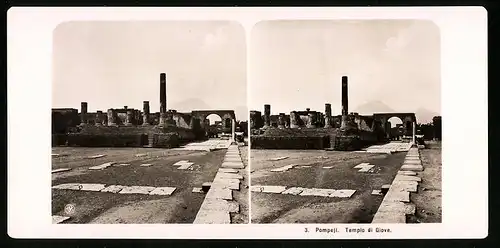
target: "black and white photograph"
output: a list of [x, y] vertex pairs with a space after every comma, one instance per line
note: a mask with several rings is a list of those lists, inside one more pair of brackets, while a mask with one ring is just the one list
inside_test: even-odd
[[248, 132], [246, 101], [246, 50], [245, 31], [237, 22], [223, 21], [107, 21], [62, 22], [53, 32], [52, 140], [52, 216], [54, 224], [154, 224], [177, 223], [210, 224], [239, 224], [248, 222], [247, 150]]
[[252, 28], [249, 61], [249, 85], [251, 152], [251, 223], [441, 223], [441, 128], [440, 33], [436, 25], [430, 21], [418, 20], [350, 20], [326, 21], [280, 20], [260, 22]]

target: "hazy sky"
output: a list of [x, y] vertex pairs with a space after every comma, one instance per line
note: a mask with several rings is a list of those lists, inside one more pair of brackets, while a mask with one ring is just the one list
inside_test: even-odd
[[273, 114], [308, 108], [324, 112], [324, 103], [331, 103], [333, 114], [341, 114], [341, 76], [346, 75], [349, 80], [349, 110], [354, 111], [356, 107], [368, 102], [379, 101], [399, 112], [414, 112], [420, 107], [440, 114], [440, 40], [439, 29], [432, 22], [405, 20], [376, 20], [374, 21], [272, 21], [262, 22], [254, 27], [251, 33], [251, 42], [249, 48], [249, 78], [250, 102], [249, 109], [263, 111], [263, 104], [271, 104], [271, 110]]
[[53, 63], [53, 108], [80, 108], [80, 102], [87, 101], [89, 111], [104, 110], [124, 107], [142, 109], [143, 101], [149, 100], [152, 113], [159, 110], [159, 85], [160, 73], [167, 72], [167, 108], [182, 111], [189, 111], [195, 109], [223, 109], [236, 110], [237, 118], [241, 120], [247, 120], [246, 101], [246, 54], [245, 31], [238, 23], [226, 22], [177, 22], [172, 21], [136, 22], [72, 22], [60, 24], [54, 32]]

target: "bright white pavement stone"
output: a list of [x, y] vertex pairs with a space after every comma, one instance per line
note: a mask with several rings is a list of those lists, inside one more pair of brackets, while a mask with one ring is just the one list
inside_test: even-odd
[[157, 187], [148, 194], [151, 195], [170, 195], [177, 189], [174, 187]]
[[126, 186], [118, 193], [123, 194], [148, 194], [155, 189], [155, 187], [143, 186]]
[[60, 168], [58, 169], [52, 170], [52, 174], [53, 173], [63, 172], [71, 170], [71, 168]]
[[92, 159], [101, 158], [107, 155], [101, 154], [98, 155], [90, 156], [87, 158]]
[[261, 186], [263, 187], [262, 190], [263, 193], [280, 193], [284, 191], [285, 191], [286, 187], [287, 186]]
[[350, 198], [356, 191], [357, 190], [342, 189], [340, 190], [335, 190], [335, 192], [331, 193], [329, 197], [347, 198]]
[[81, 184], [81, 189], [79, 190], [86, 191], [100, 191], [105, 188], [105, 184]]
[[152, 164], [141, 164], [140, 167], [147, 167], [152, 166]]
[[115, 163], [113, 162], [107, 162], [109, 163], [105, 163], [100, 165], [89, 167], [90, 170], [101, 170], [111, 166]]
[[100, 191], [102, 192], [117, 193], [122, 190], [122, 189], [127, 186], [119, 185], [110, 185]]
[[293, 187], [289, 188], [282, 192], [281, 194], [286, 194], [297, 195], [304, 191], [305, 189], [306, 188], [298, 187]]
[[80, 190], [82, 188], [81, 184], [75, 183], [68, 183], [66, 184], [62, 184], [51, 187], [54, 189], [59, 189], [76, 190]]

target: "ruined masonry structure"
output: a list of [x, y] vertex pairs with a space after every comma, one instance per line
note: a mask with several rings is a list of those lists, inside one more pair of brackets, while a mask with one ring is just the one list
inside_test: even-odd
[[271, 106], [269, 104], [265, 104], [264, 107], [264, 128], [267, 128], [271, 126], [270, 122], [271, 122], [270, 116], [271, 110]]
[[327, 128], [331, 128], [332, 127], [331, 122], [332, 112], [331, 108], [331, 104], [327, 103], [325, 105], [325, 126], [323, 127]]

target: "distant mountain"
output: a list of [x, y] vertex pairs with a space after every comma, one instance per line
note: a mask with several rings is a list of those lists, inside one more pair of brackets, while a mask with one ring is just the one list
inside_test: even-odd
[[171, 104], [166, 108], [171, 109], [175, 109], [180, 112], [189, 112], [193, 110], [200, 110], [211, 109], [211, 107], [203, 101], [199, 99], [195, 98], [191, 98], [186, 100]]
[[437, 113], [424, 108], [418, 108], [415, 113], [417, 120], [418, 123], [420, 123], [424, 124], [432, 122], [432, 117], [440, 115]]
[[370, 101], [360, 105], [352, 111], [351, 110], [348, 112], [356, 112], [360, 114], [361, 115], [371, 115], [374, 113], [386, 113], [395, 112], [394, 110], [382, 102], [380, 101]]

